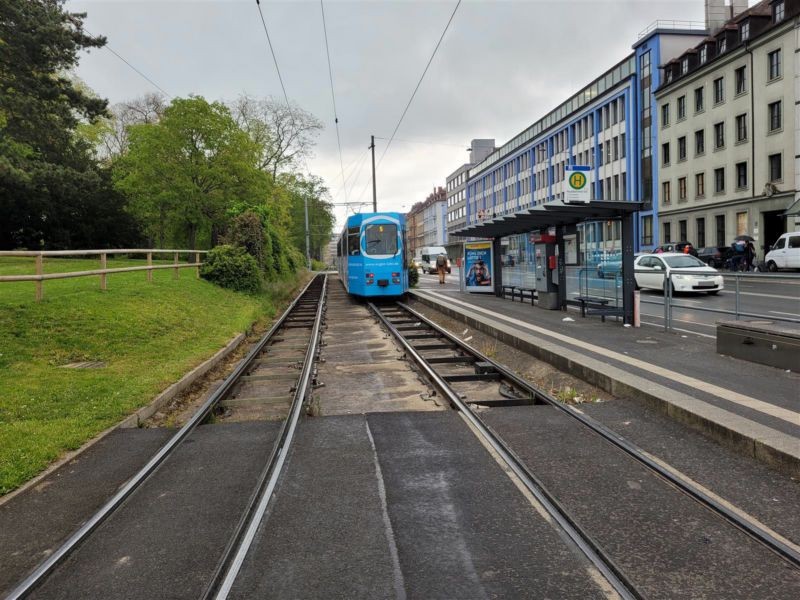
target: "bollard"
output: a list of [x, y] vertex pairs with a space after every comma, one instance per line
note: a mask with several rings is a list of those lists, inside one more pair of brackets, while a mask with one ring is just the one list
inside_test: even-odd
[[641, 324], [640, 319], [640, 290], [634, 290], [633, 297], [634, 302], [633, 305], [633, 313], [634, 321], [633, 326], [636, 328], [640, 328]]

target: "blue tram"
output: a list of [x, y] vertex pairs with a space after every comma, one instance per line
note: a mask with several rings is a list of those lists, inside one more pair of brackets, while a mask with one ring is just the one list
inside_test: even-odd
[[337, 252], [337, 267], [341, 280], [349, 294], [365, 297], [387, 297], [400, 296], [407, 292], [409, 285], [406, 264], [406, 234], [405, 217], [401, 213], [358, 213], [349, 217], [338, 241]]

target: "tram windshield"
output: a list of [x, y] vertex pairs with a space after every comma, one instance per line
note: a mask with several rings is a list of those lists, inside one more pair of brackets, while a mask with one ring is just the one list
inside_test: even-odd
[[371, 255], [393, 255], [397, 253], [397, 226], [393, 224], [374, 224], [365, 226], [366, 242], [366, 254]]

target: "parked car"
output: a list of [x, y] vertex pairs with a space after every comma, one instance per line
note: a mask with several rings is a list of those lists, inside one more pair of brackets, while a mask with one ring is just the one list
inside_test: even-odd
[[765, 257], [766, 268], [770, 271], [776, 271], [780, 269], [800, 269], [800, 231], [783, 233], [771, 248]]
[[687, 241], [680, 241], [680, 242], [664, 244], [654, 249], [652, 253], [668, 253], [668, 252], [689, 254], [696, 257], [698, 253], [697, 251], [691, 243]]
[[[635, 260], [635, 279], [637, 288], [663, 290], [665, 285], [665, 275], [671, 277], [673, 292], [704, 292], [710, 294], [717, 294], [724, 286], [723, 278], [716, 269], [707, 265], [696, 257], [682, 253], [665, 253], [657, 255], [653, 254], [642, 255]], [[689, 273], [671, 273], [675, 270], [684, 271], [692, 271]]]
[[597, 277], [601, 279], [607, 278], [614, 278], [621, 273], [622, 265], [621, 259], [615, 259], [600, 262], [597, 266]]
[[698, 249], [696, 256], [699, 259], [710, 266], [716, 268], [720, 268], [724, 266], [730, 252], [730, 248], [726, 246], [712, 246]]

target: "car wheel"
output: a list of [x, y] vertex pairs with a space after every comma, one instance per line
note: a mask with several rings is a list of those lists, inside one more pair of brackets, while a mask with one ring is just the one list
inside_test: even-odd
[[773, 261], [769, 261], [767, 264], [767, 270], [770, 272], [777, 272], [778, 270], [776, 263]]

